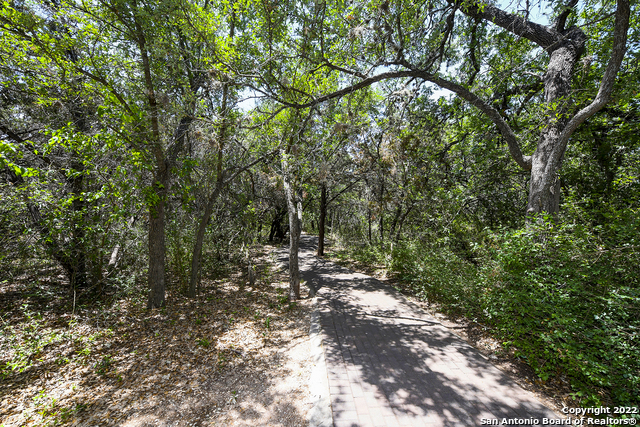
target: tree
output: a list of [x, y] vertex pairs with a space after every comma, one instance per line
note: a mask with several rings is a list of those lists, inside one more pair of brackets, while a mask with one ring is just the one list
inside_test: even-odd
[[[138, 156], [140, 168], [151, 173], [151, 182], [147, 181], [149, 175], [142, 174], [140, 185], [144, 188], [149, 215], [148, 242], [149, 258], [148, 279], [149, 291], [148, 308], [161, 307], [164, 303], [166, 283], [165, 270], [166, 247], [165, 236], [166, 206], [172, 183], [172, 170], [180, 165], [178, 161], [189, 128], [196, 118], [198, 99], [208, 83], [206, 72], [213, 57], [201, 53], [202, 42], [194, 47], [190, 44], [200, 37], [202, 28], [217, 28], [210, 25], [218, 19], [197, 6], [168, 1], [157, 4], [147, 4], [133, 0], [125, 2], [103, 1], [96, 5], [61, 3], [53, 16], [58, 22], [65, 22], [70, 31], [56, 38], [49, 36], [45, 19], [13, 9], [3, 17], [4, 26], [23, 41], [36, 47], [62, 75], [71, 74], [80, 78], [102, 96], [103, 104], [98, 110], [104, 125], [111, 133], [125, 139], [133, 154]], [[77, 51], [77, 59], [67, 60], [63, 54], [70, 45]]]
[[[102, 131], [98, 112], [102, 97], [77, 69], [82, 66], [81, 41], [73, 26], [61, 18], [63, 11], [58, 3], [53, 2], [39, 8], [37, 13], [25, 5], [4, 8], [0, 17], [2, 28], [2, 50], [7, 59], [2, 70], [2, 116], [0, 120], [0, 130], [18, 154], [15, 162], [3, 161], [9, 180], [27, 210], [31, 225], [45, 249], [63, 268], [67, 274], [72, 289], [90, 290], [97, 284], [102, 284], [105, 251], [120, 228], [116, 223], [120, 217], [121, 203], [107, 204], [103, 203], [109, 196], [104, 189], [117, 187], [118, 170], [114, 170], [112, 161], [121, 154], [121, 146]], [[100, 146], [109, 146], [109, 152], [96, 148]], [[111, 174], [103, 174], [107, 168], [113, 169]]]
[[[554, 22], [548, 27], [529, 20], [529, 9], [525, 9], [525, 17], [504, 11], [494, 5], [477, 2], [441, 2], [428, 5], [388, 1], [372, 2], [366, 7], [351, 6], [345, 12], [338, 3], [323, 3], [316, 7], [313, 20], [307, 15], [303, 23], [306, 35], [301, 47], [301, 56], [308, 60], [307, 74], [319, 78], [328, 73], [338, 75], [347, 85], [342, 89], [328, 93], [310, 92], [306, 101], [297, 103], [278, 98], [282, 104], [295, 108], [307, 108], [388, 79], [405, 79], [428, 82], [449, 90], [478, 109], [493, 122], [506, 142], [511, 156], [519, 166], [531, 173], [527, 211], [529, 215], [543, 212], [556, 213], [559, 208], [559, 183], [557, 176], [571, 135], [582, 123], [601, 109], [610, 98], [618, 71], [624, 58], [631, 5], [627, 0], [619, 0], [613, 13], [607, 7], [592, 14], [588, 7], [577, 11], [577, 0], [564, 4], [558, 4]], [[589, 20], [607, 20], [613, 16], [615, 20], [610, 38], [612, 42], [608, 62], [601, 76], [601, 82], [593, 99], [576, 108], [572, 82], [573, 71], [584, 53], [589, 29], [594, 26]], [[523, 146], [531, 129], [521, 129], [517, 135], [519, 115], [510, 112], [524, 109], [532, 99], [538, 100], [539, 130], [533, 155], [523, 155]], [[585, 23], [581, 26], [566, 24], [577, 21], [576, 15]], [[277, 93], [263, 88], [264, 92], [278, 99]], [[536, 73], [537, 65], [544, 70], [544, 76]], [[451, 67], [455, 70], [448, 75], [442, 70]], [[541, 58], [544, 54], [548, 56], [545, 66]], [[544, 89], [544, 95], [538, 96], [539, 89]]]

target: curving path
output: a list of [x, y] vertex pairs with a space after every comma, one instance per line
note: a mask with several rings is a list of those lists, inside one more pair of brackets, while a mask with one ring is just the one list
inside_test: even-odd
[[[316, 237], [303, 235], [299, 254], [302, 279], [315, 290], [318, 302], [317, 320], [327, 371], [318, 373], [312, 388], [326, 391], [320, 391], [319, 402], [312, 415], [311, 424], [316, 426], [355, 427], [380, 426], [461, 426], [523, 424], [545, 424], [545, 419], [560, 419], [557, 414], [543, 405], [472, 347], [418, 307], [412, 304], [401, 294], [378, 280], [315, 257]], [[281, 262], [286, 260], [286, 252], [280, 252]], [[327, 407], [322, 408], [323, 396]]]

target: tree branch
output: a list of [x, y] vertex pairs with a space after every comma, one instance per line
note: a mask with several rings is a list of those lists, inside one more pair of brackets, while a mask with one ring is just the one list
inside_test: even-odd
[[579, 0], [570, 0], [568, 4], [564, 8], [564, 9], [558, 17], [555, 24], [555, 31], [562, 33], [565, 29], [566, 20], [571, 13], [573, 9], [577, 4]]
[[516, 137], [509, 125], [495, 108], [463, 86], [449, 81], [434, 75], [429, 74], [425, 72], [421, 72], [416, 76], [452, 91], [488, 116], [498, 128], [501, 134], [507, 143], [511, 155], [518, 165], [525, 170], [531, 170], [531, 157], [523, 155]]
[[433, 83], [443, 88], [450, 90], [480, 110], [491, 119], [498, 128], [501, 134], [507, 143], [511, 155], [518, 165], [526, 170], [530, 170], [531, 166], [531, 157], [523, 155], [515, 135], [509, 125], [495, 108], [463, 86], [444, 79], [425, 71], [417, 70], [402, 70], [398, 71], [392, 71], [383, 73], [364, 79], [357, 83], [337, 91], [324, 95], [306, 103], [300, 104], [288, 102], [277, 99], [275, 100], [282, 104], [292, 108], [299, 109], [309, 108], [328, 100], [340, 97], [371, 85], [376, 82], [389, 79], [393, 79], [409, 77], [419, 78]]
[[558, 143], [554, 147], [550, 156], [550, 160], [547, 164], [545, 170], [545, 187], [549, 185], [553, 174], [550, 172], [557, 170], [560, 160], [563, 156], [570, 137], [577, 128], [589, 118], [603, 108], [610, 98], [617, 75], [626, 51], [627, 34], [629, 26], [630, 12], [630, 5], [629, 0], [617, 0], [617, 8], [615, 14], [615, 18], [613, 42], [613, 47], [611, 57], [602, 78], [599, 90], [595, 98], [590, 104], [579, 111], [574, 115], [561, 132]]
[[[527, 20], [517, 15], [506, 12], [489, 4], [460, 4], [460, 0], [456, 1], [461, 11], [468, 16], [478, 19], [483, 19], [503, 28], [512, 33], [527, 39], [546, 49], [552, 46], [558, 41], [559, 33], [539, 24]], [[449, 0], [450, 4], [454, 1]]]

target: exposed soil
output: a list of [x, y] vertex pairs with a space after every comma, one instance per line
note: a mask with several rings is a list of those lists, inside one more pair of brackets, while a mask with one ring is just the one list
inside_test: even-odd
[[[145, 299], [143, 290], [101, 306], [76, 307], [73, 313], [67, 292], [56, 283], [56, 272], [48, 272], [46, 277], [23, 277], [0, 284], [0, 313], [2, 325], [0, 340], [0, 424], [6, 427], [67, 425], [84, 426], [306, 426], [312, 402], [308, 381], [311, 368], [309, 330], [311, 302], [303, 286], [303, 299], [291, 307], [287, 302], [288, 276], [274, 267], [273, 247], [264, 247], [254, 260], [258, 277], [255, 286], [249, 287], [245, 275], [238, 271], [221, 280], [204, 280], [201, 295], [195, 300], [186, 299], [177, 292], [168, 292], [166, 309], [151, 311], [144, 309]], [[340, 264], [386, 281], [480, 351], [523, 387], [557, 410], [567, 403], [568, 389], [561, 383], [542, 383], [529, 367], [504, 348], [483, 325], [439, 313], [437, 306], [414, 298], [409, 290], [380, 266], [361, 265], [352, 260], [340, 261], [330, 251], [327, 257]]]
[[190, 300], [173, 291], [168, 293], [166, 309], [146, 311], [143, 289], [99, 307], [77, 307], [73, 314], [67, 291], [32, 277], [23, 277], [0, 285], [2, 333], [0, 340], [0, 424], [6, 426], [47, 426], [51, 425], [108, 426], [300, 426], [308, 425], [307, 414], [312, 405], [309, 391], [310, 353], [309, 329], [311, 302], [305, 294], [299, 303], [289, 305], [286, 298], [288, 286], [287, 275], [273, 267], [273, 261], [268, 254], [273, 248], [265, 247], [261, 256], [254, 258], [257, 274], [255, 286], [249, 288], [245, 275], [237, 272], [222, 280], [204, 281], [202, 292], [196, 300]]

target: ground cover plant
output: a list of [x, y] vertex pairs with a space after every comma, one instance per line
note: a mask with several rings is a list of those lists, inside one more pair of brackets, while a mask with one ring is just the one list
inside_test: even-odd
[[[3, 395], [25, 392], [17, 403], [6, 401], [12, 422], [53, 423], [85, 420], [98, 395], [129, 403], [117, 392], [131, 382], [140, 413], [163, 402], [154, 390], [156, 382], [180, 371], [181, 389], [237, 361], [259, 361], [250, 351], [225, 344], [224, 335], [246, 324], [252, 344], [267, 347], [279, 313], [297, 314], [304, 300], [297, 261], [301, 230], [319, 235], [318, 255], [322, 256], [325, 233], [342, 242], [363, 268], [392, 272], [416, 295], [489, 330], [508, 353], [528, 363], [541, 384], [557, 383], [567, 405], [638, 404], [638, 245], [640, 204], [640, 2], [625, 0], [607, 2], [567, 0], [504, 3], [479, 0], [264, 1], [212, 0], [127, 0], [75, 1], [7, 0], [0, 10], [0, 275]], [[279, 295], [263, 274], [252, 252], [258, 244], [289, 242], [289, 287]], [[245, 288], [225, 270], [242, 271]]]

